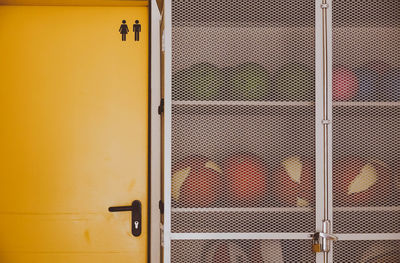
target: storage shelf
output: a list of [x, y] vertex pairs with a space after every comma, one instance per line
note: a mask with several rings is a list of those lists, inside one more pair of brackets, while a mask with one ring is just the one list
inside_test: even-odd
[[301, 212], [312, 212], [313, 210], [312, 208], [308, 207], [269, 207], [261, 208], [263, 207], [257, 208], [258, 207], [250, 208], [252, 207], [248, 208], [172, 208], [171, 212], [176, 213], [180, 213], [201, 212], [205, 212], [203, 213], [212, 212], [257, 212], [278, 213]]
[[333, 212], [400, 212], [400, 206], [381, 206], [377, 207], [335, 207], [333, 208]]
[[[254, 212], [277, 213], [298, 213], [311, 212], [315, 210], [310, 207], [267, 207], [263, 208], [251, 207], [249, 208], [172, 208], [171, 211], [173, 213], [197, 213], [202, 212], [200, 213], [221, 212]], [[400, 212], [400, 206], [389, 206], [387, 207], [334, 207], [332, 212]]]
[[340, 107], [400, 107], [400, 102], [388, 102], [382, 101], [384, 102], [351, 102], [353, 101], [345, 102], [341, 102], [335, 101], [337, 102], [333, 102], [333, 106]]
[[313, 106], [315, 102], [301, 101], [178, 101], [174, 100], [173, 102], [172, 100], [172, 105], [177, 105], [198, 106]]

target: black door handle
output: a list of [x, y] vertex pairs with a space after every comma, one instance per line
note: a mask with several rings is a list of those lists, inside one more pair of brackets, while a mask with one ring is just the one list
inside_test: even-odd
[[141, 202], [138, 200], [134, 200], [136, 201], [133, 201], [131, 206], [123, 206], [109, 207], [108, 210], [110, 212], [131, 212], [132, 235], [138, 237], [136, 236], [140, 236], [142, 228]]

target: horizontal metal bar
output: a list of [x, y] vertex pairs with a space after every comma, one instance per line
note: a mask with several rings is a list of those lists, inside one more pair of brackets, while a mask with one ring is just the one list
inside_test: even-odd
[[350, 240], [400, 240], [400, 233], [381, 233], [361, 234], [336, 234], [335, 232], [335, 236], [337, 236], [339, 241]]
[[[200, 213], [221, 212], [254, 212], [277, 213], [297, 213], [312, 212], [315, 210], [310, 207], [264, 207], [256, 208], [258, 207], [253, 208], [248, 208], [173, 208], [170, 210], [174, 213], [187, 213], [196, 212]], [[389, 207], [334, 207], [332, 212], [400, 212], [400, 206], [391, 206]]]
[[313, 106], [315, 102], [301, 101], [173, 101], [172, 104], [175, 105], [201, 106]]
[[[172, 105], [202, 106], [313, 106], [315, 102], [301, 101], [173, 101]], [[369, 102], [339, 101], [335, 101], [332, 103], [334, 107], [400, 107], [400, 102]]]
[[350, 101], [350, 102], [345, 101], [341, 102], [337, 101], [338, 102], [333, 102], [333, 106], [344, 107], [350, 107], [354, 106], [363, 107], [400, 107], [400, 102], [358, 102], [354, 102]]
[[392, 206], [388, 207], [334, 207], [333, 210], [335, 212], [400, 212], [400, 206]]
[[209, 212], [257, 212], [278, 213], [302, 212], [313, 212], [314, 210], [313, 208], [309, 207], [277, 207], [253, 208], [249, 207], [251, 208], [173, 208], [170, 210], [174, 213], [198, 212], [204, 212], [202, 213]]
[[276, 240], [300, 240], [311, 239], [311, 235], [314, 233], [171, 233], [170, 236], [172, 240], [213, 240], [230, 239], [263, 240], [261, 239]]

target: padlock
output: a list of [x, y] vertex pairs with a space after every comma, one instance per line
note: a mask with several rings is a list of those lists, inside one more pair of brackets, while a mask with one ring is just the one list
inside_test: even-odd
[[321, 252], [322, 251], [320, 241], [320, 237], [319, 233], [315, 233], [313, 236], [312, 241], [312, 251], [315, 253]]

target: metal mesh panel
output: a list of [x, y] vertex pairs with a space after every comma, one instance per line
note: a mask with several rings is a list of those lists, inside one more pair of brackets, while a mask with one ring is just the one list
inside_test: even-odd
[[172, 262], [177, 263], [184, 263], [188, 262], [195, 263], [266, 263], [300, 262], [309, 263], [315, 262], [315, 257], [310, 249], [310, 242], [302, 240], [206, 240], [189, 240], [185, 241], [172, 241]]
[[261, 101], [270, 100], [311, 101], [314, 97], [314, 2], [301, 0], [292, 1], [290, 5], [282, 1], [231, 1], [227, 0], [219, 1], [192, 1], [173, 1], [172, 10], [172, 18], [173, 86], [172, 95], [175, 100], [242, 100]]
[[350, 262], [371, 263], [396, 263], [400, 262], [400, 241], [340, 241], [335, 243], [335, 247], [333, 253], [333, 261], [338, 263], [341, 262], [346, 263]]
[[375, 1], [371, 0], [358, 0], [354, 1], [336, 0], [333, 4], [333, 107], [333, 162], [334, 232], [359, 233], [400, 232], [400, 186], [399, 182], [400, 136], [400, 1], [394, 0]]
[[[196, 204], [189, 204], [185, 201], [173, 200], [173, 211], [172, 230], [179, 232], [251, 232], [266, 231], [281, 232], [312, 231], [314, 227], [314, 172], [311, 168], [314, 164], [314, 139], [313, 128], [314, 118], [311, 106], [294, 107], [268, 106], [173, 106], [173, 145], [172, 158], [175, 164], [184, 164], [173, 171], [180, 171], [192, 161], [179, 161], [188, 156], [204, 156], [222, 168], [223, 172], [212, 177], [204, 178], [211, 185], [220, 185], [217, 195], [206, 204], [202, 203], [204, 209], [197, 210], [189, 209]], [[289, 188], [290, 182], [276, 178], [285, 176], [281, 161], [289, 156], [300, 156], [303, 163], [303, 181], [300, 187]], [[229, 173], [232, 171], [227, 162], [236, 157], [248, 162], [248, 166], [240, 164], [236, 169], [242, 169], [239, 175]], [[203, 189], [191, 189], [200, 195], [192, 199], [202, 199], [207, 194]], [[299, 201], [301, 197], [310, 203], [302, 205]], [[257, 167], [262, 167], [262, 173], [258, 172]], [[295, 130], [305, 131], [300, 133], [294, 133]], [[247, 175], [255, 177], [246, 179]], [[296, 157], [292, 162], [296, 164]], [[217, 191], [208, 186], [213, 191]]]
[[173, 98], [172, 121], [172, 232], [313, 232], [315, 224], [314, 200], [315, 192], [315, 162], [314, 51], [314, 1], [294, 0], [289, 6], [281, 1], [246, 1], [174, 0], [172, 4], [172, 94]]

